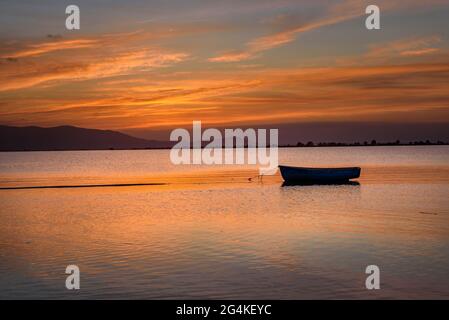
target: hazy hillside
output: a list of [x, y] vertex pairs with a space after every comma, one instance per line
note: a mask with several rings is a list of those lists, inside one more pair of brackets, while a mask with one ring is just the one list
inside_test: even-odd
[[49, 128], [35, 127], [37, 126], [23, 127], [0, 126], [0, 151], [40, 150], [86, 150], [119, 149], [148, 148], [158, 148], [170, 146], [169, 142], [154, 141], [137, 138], [118, 132], [107, 130], [88, 129], [69, 126], [62, 126]]

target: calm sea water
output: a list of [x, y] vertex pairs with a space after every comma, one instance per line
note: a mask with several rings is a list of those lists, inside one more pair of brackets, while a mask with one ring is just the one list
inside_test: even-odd
[[[257, 169], [249, 166], [175, 166], [170, 163], [168, 150], [0, 153], [0, 187], [58, 186], [95, 184], [154, 183], [159, 185], [121, 187], [0, 190], [0, 298], [94, 298], [141, 298], [145, 299], [202, 298], [302, 299], [307, 298], [343, 299], [378, 298], [449, 298], [449, 148], [445, 146], [413, 147], [306, 148], [280, 150], [280, 163], [307, 166], [357, 165], [363, 167], [359, 185], [282, 187], [279, 175], [257, 179]], [[65, 267], [70, 264], [77, 264], [81, 271], [81, 288], [78, 292], [65, 290]], [[381, 269], [381, 290], [369, 291], [365, 289], [365, 267], [373, 264]]]

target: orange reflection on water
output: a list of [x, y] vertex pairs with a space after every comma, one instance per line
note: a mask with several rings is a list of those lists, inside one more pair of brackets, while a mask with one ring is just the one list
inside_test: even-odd
[[[335, 252], [357, 258], [366, 246], [388, 254], [397, 250], [401, 254], [414, 252], [431, 260], [438, 245], [449, 242], [447, 184], [410, 183], [410, 175], [400, 183], [390, 183], [391, 175], [383, 182], [370, 183], [370, 176], [383, 172], [379, 167], [364, 171], [360, 186], [308, 186], [280, 187], [279, 177], [265, 177], [263, 182], [219, 183], [205, 182], [189, 184], [188, 179], [169, 185], [111, 188], [20, 190], [5, 190], [1, 192], [1, 223], [0, 231], [1, 253], [8, 263], [7, 267], [17, 273], [26, 272], [39, 279], [56, 280], [60, 278], [65, 266], [71, 263], [79, 264], [91, 293], [107, 292], [109, 285], [118, 288], [123, 286], [130, 290], [152, 290], [143, 279], [173, 279], [184, 273], [182, 280], [191, 284], [196, 281], [204, 287], [201, 274], [205, 274], [215, 281], [223, 281], [230, 287], [217, 290], [229, 292], [233, 288], [222, 276], [236, 276], [231, 266], [239, 266], [247, 270], [258, 270], [253, 276], [268, 276], [274, 269], [289, 273], [320, 271]], [[217, 287], [202, 288], [213, 295]], [[351, 265], [339, 265], [338, 269], [349, 270]], [[176, 287], [171, 285], [171, 294], [175, 297]], [[99, 278], [104, 279], [100, 285], [94, 281]], [[344, 274], [339, 274], [337, 278], [344, 281]], [[427, 199], [424, 204], [418, 197]], [[217, 176], [212, 175], [210, 179], [216, 180]], [[251, 292], [257, 288], [246, 288]]]

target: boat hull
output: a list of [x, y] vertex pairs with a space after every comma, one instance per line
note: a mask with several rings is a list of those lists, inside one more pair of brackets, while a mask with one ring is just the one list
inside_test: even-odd
[[360, 177], [361, 168], [357, 167], [333, 168], [311, 168], [299, 167], [283, 166], [279, 166], [279, 167], [283, 180], [288, 183], [309, 184], [326, 184], [343, 183], [347, 182], [352, 179], [355, 179]]

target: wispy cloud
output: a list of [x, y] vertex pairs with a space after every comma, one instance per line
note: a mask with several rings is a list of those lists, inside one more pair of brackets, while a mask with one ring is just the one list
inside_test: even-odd
[[438, 51], [440, 49], [436, 47], [441, 41], [441, 37], [437, 35], [431, 35], [433, 36], [421, 37], [416, 37], [398, 40], [385, 43], [381, 43], [370, 46], [369, 51], [365, 54], [364, 58], [372, 59], [391, 58], [395, 56], [404, 56], [421, 55], [430, 54]]
[[3, 54], [0, 58], [12, 58], [14, 59], [26, 57], [37, 56], [56, 51], [85, 48], [93, 47], [97, 45], [98, 41], [91, 39], [76, 39], [72, 40], [67, 40], [55, 41], [33, 44], [28, 45], [24, 48], [17, 51], [9, 54]]
[[400, 54], [403, 56], [419, 56], [431, 54], [432, 54], [437, 52], [441, 50], [438, 48], [426, 48], [422, 49], [410, 50], [402, 51]]
[[340, 66], [368, 66], [388, 64], [401, 64], [434, 61], [432, 62], [446, 61], [447, 57], [445, 54], [446, 49], [442, 46], [443, 42], [442, 38], [438, 35], [428, 35], [430, 36], [412, 37], [384, 42], [379, 42], [368, 46], [365, 53], [357, 55], [342, 57], [336, 59], [336, 64]]
[[[189, 58], [189, 53], [169, 50], [154, 46], [149, 46], [141, 43], [153, 35], [139, 31], [127, 33], [109, 34], [88, 38], [36, 42], [32, 44], [12, 43], [6, 49], [12, 52], [2, 54], [6, 63], [0, 63], [0, 81], [4, 84], [0, 87], [0, 91], [4, 91], [22, 89], [44, 84], [45, 85], [83, 80], [109, 77], [141, 72], [174, 64]], [[66, 54], [66, 50], [76, 50], [76, 54]], [[11, 50], [15, 47], [19, 47], [15, 51]]]
[[[337, 2], [296, 0], [264, 1], [254, 13], [251, 2], [235, 0], [215, 6], [216, 2], [208, 4], [207, 9], [198, 16], [196, 10], [190, 10], [193, 21], [169, 20], [171, 4], [167, 6], [168, 18], [163, 21], [137, 24], [140, 29], [121, 33], [85, 33], [80, 37], [73, 33], [36, 39], [31, 37], [0, 41], [0, 122], [16, 125], [34, 124], [43, 125], [73, 124], [78, 126], [116, 129], [181, 126], [199, 118], [209, 124], [308, 121], [352, 121], [365, 120], [387, 121], [394, 119], [438, 122], [449, 117], [449, 78], [446, 30], [436, 30], [427, 36], [415, 36], [424, 33], [398, 27], [396, 40], [391, 41], [392, 33], [372, 32], [368, 41], [354, 41], [352, 30], [347, 29], [341, 43], [332, 43], [328, 51], [322, 49], [321, 40], [326, 41], [334, 30], [329, 27], [364, 15], [367, 1], [345, 0]], [[296, 56], [280, 48], [296, 40], [300, 35], [321, 28], [312, 42], [316, 44], [309, 53]], [[397, 9], [429, 5], [420, 1], [378, 0], [383, 14]], [[236, 62], [254, 59], [275, 48], [279, 48], [270, 59], [225, 65], [217, 62]], [[222, 7], [226, 10], [208, 19], [209, 13]], [[422, 14], [425, 19], [432, 19], [432, 12]], [[408, 23], [416, 17], [405, 14]], [[337, 61], [343, 54], [347, 56], [345, 60]], [[225, 53], [226, 48], [235, 49]], [[214, 56], [217, 51], [225, 52]]]
[[[354, 0], [347, 0], [337, 4], [329, 6], [327, 10], [314, 19], [304, 22], [297, 26], [291, 27], [273, 34], [256, 38], [247, 42], [244, 49], [239, 51], [230, 51], [222, 53], [214, 57], [209, 58], [209, 62], [237, 62], [252, 59], [257, 57], [264, 52], [285, 45], [294, 41], [300, 34], [324, 27], [341, 23], [365, 15], [365, 8], [369, 3], [364, 1]], [[406, 1], [408, 2], [394, 0], [386, 1], [380, 0], [376, 3], [382, 8], [382, 13], [402, 8], [406, 6], [411, 7], [415, 7], [423, 5], [421, 1]], [[432, 3], [439, 4], [443, 2], [440, 0], [433, 0]]]
[[292, 28], [287, 29], [277, 33], [257, 38], [250, 41], [246, 44], [246, 48], [242, 51], [227, 52], [209, 59], [212, 62], [234, 62], [252, 59], [262, 52], [279, 47], [294, 41], [299, 34], [323, 27], [332, 25], [360, 16], [364, 13], [363, 6], [363, 2], [357, 1], [347, 1], [340, 4], [332, 6], [320, 17]]
[[[339, 120], [352, 121], [360, 120], [383, 121], [399, 117], [403, 119], [440, 121], [443, 115], [448, 113], [449, 89], [449, 64], [445, 62], [389, 66], [355, 67], [328, 67], [324, 68], [247, 70], [244, 74], [237, 75], [231, 72], [207, 71], [166, 76], [154, 73], [151, 79], [140, 77], [128, 82], [120, 79], [97, 82], [98, 88], [84, 93], [83, 98], [77, 96], [48, 100], [30, 100], [10, 101], [8, 111], [3, 111], [0, 115], [4, 121], [13, 124], [17, 121], [24, 123], [24, 119], [42, 124], [72, 123], [80, 126], [119, 129], [128, 128], [165, 127], [185, 125], [198, 118], [199, 113], [204, 124], [236, 124], [241, 123]], [[32, 104], [34, 108], [26, 109], [12, 107], [21, 104]]]
[[3, 71], [0, 76], [0, 81], [4, 84], [0, 89], [2, 91], [21, 89], [32, 87], [41, 84], [68, 82], [93, 79], [123, 75], [128, 74], [132, 72], [147, 71], [153, 68], [165, 67], [184, 60], [188, 57], [188, 54], [182, 53], [173, 53], [161, 51], [149, 50], [140, 50], [138, 51], [122, 53], [109, 56], [100, 60], [73, 59], [73, 61], [60, 61], [56, 63], [50, 61], [46, 61], [38, 64], [34, 63], [18, 62], [19, 67], [14, 64], [4, 64], [0, 69]]

